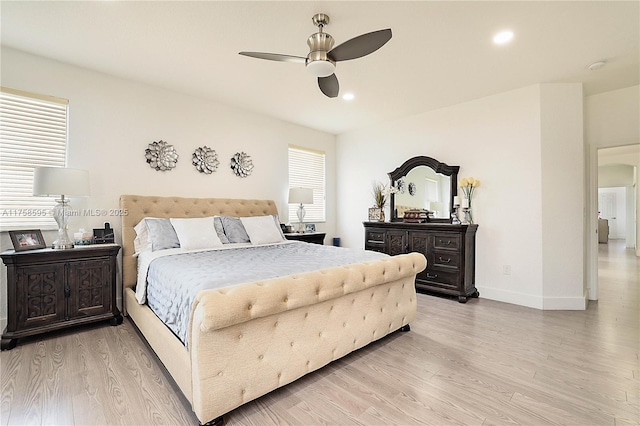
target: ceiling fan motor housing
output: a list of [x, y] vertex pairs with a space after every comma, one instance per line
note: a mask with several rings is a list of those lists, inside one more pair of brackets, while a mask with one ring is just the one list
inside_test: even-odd
[[310, 49], [310, 52], [307, 57], [306, 62], [306, 67], [309, 72], [318, 77], [325, 77], [334, 73], [335, 67], [335, 62], [328, 57], [327, 52], [331, 50], [334, 44], [334, 40], [332, 36], [326, 33], [322, 32], [321, 27], [319, 32], [313, 34], [308, 38], [307, 43]]

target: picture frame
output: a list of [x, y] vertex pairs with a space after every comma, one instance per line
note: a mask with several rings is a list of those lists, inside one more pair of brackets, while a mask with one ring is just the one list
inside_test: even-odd
[[368, 211], [368, 217], [369, 221], [380, 221], [382, 214], [382, 209], [380, 208], [375, 207], [373, 208], [369, 208]]
[[110, 222], [104, 222], [104, 229], [94, 228], [93, 231], [93, 244], [107, 244], [115, 242], [114, 231], [110, 226]]
[[307, 223], [306, 225], [305, 223], [305, 232], [316, 232], [316, 229], [315, 224], [311, 223]]
[[40, 229], [34, 229], [32, 230], [17, 230], [9, 231], [10, 238], [15, 251], [21, 251], [39, 249], [47, 247]]

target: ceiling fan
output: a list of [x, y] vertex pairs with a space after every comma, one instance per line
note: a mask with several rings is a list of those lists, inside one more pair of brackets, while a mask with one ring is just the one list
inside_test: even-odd
[[310, 51], [306, 57], [260, 52], [238, 52], [242, 55], [262, 59], [287, 62], [304, 63], [308, 71], [318, 78], [319, 89], [327, 96], [333, 98], [338, 97], [339, 87], [338, 79], [334, 73], [336, 62], [360, 58], [376, 51], [390, 40], [392, 36], [391, 29], [385, 29], [364, 34], [351, 39], [333, 48], [334, 40], [330, 34], [323, 32], [323, 27], [329, 24], [329, 16], [323, 13], [317, 13], [312, 18], [314, 25], [318, 27], [318, 32], [311, 35], [307, 41]]

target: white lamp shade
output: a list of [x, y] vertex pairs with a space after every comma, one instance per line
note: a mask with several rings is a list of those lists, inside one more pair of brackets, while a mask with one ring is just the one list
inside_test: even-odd
[[89, 181], [89, 172], [86, 170], [67, 168], [53, 167], [38, 167], [34, 169], [33, 196], [57, 196], [61, 195], [70, 196], [87, 196], [90, 194]]
[[309, 188], [289, 188], [289, 197], [288, 202], [291, 204], [313, 204], [313, 189]]

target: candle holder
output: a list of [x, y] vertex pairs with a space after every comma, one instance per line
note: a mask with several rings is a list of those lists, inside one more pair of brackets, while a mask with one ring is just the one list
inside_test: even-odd
[[458, 214], [459, 209], [459, 205], [454, 205], [454, 210], [451, 214], [452, 222], [452, 224], [461, 224], [461, 222], [459, 218], [459, 212]]

